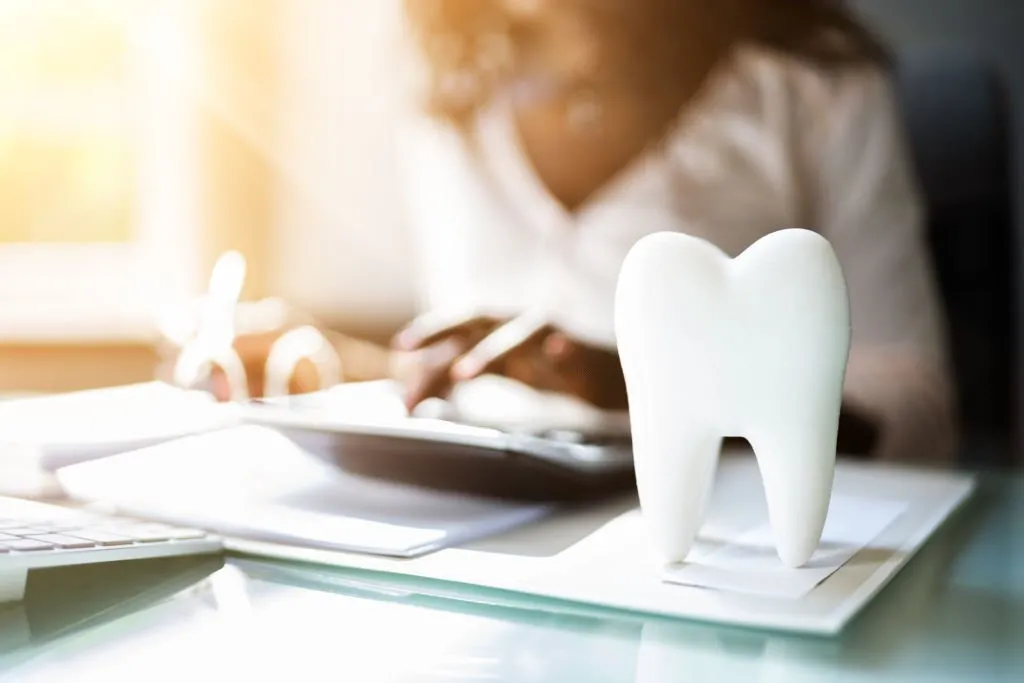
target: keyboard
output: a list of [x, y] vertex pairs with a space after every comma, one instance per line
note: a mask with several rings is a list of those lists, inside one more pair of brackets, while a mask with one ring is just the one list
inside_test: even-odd
[[198, 529], [187, 528], [6, 497], [0, 497], [0, 603], [22, 600], [28, 570], [53, 567], [187, 555], [218, 553], [223, 550], [222, 540], [217, 536]]

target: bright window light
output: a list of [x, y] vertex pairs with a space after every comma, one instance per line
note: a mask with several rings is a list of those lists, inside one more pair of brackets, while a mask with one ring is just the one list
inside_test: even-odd
[[189, 293], [195, 257], [196, 138], [190, 99], [183, 94], [188, 54], [196, 49], [190, 20], [194, 0], [0, 0], [0, 274], [0, 341], [45, 339], [112, 338], [151, 336], [156, 309]]

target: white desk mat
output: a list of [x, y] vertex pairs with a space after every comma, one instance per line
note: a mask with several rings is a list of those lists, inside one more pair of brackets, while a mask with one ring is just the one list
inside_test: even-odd
[[[975, 481], [967, 475], [840, 461], [836, 471], [834, 495], [864, 503], [903, 504], [902, 513], [853, 557], [803, 597], [767, 597], [663, 582], [664, 568], [652, 557], [635, 498], [625, 498], [588, 508], [568, 511], [499, 537], [409, 560], [299, 548], [234, 539], [228, 541], [229, 550], [260, 556], [392, 573], [472, 585], [642, 613], [748, 627], [826, 635], [838, 633], [869, 602], [973, 491]], [[766, 516], [763, 492], [755, 461], [749, 453], [739, 453], [723, 457], [701, 538], [732, 537], [762, 525]]]

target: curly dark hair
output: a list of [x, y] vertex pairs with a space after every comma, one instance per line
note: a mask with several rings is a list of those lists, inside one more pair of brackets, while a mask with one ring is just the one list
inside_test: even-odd
[[[603, 69], [605, 80], [638, 88], [670, 88], [689, 78], [701, 78], [737, 45], [759, 46], [826, 69], [861, 64], [885, 64], [890, 60], [887, 48], [837, 0], [556, 0], [557, 9], [577, 12], [582, 16], [614, 66]], [[518, 56], [531, 41], [530, 27], [517, 23], [516, 17], [507, 10], [508, 0], [405, 0], [406, 15], [429, 71], [428, 100], [430, 110], [444, 118], [464, 121], [484, 104], [513, 67]]]

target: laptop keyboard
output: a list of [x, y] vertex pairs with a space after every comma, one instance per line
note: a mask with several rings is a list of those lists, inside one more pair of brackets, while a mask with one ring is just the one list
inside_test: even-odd
[[4, 496], [0, 496], [0, 606], [23, 600], [28, 586], [28, 573], [38, 570], [196, 555], [221, 554], [224, 550], [223, 540], [219, 536], [200, 530], [120, 515], [105, 514], [90, 510]]
[[0, 553], [69, 549], [82, 549], [201, 539], [208, 535], [204, 531], [148, 522], [136, 522], [106, 517], [97, 517], [85, 514], [56, 520], [0, 519]]

